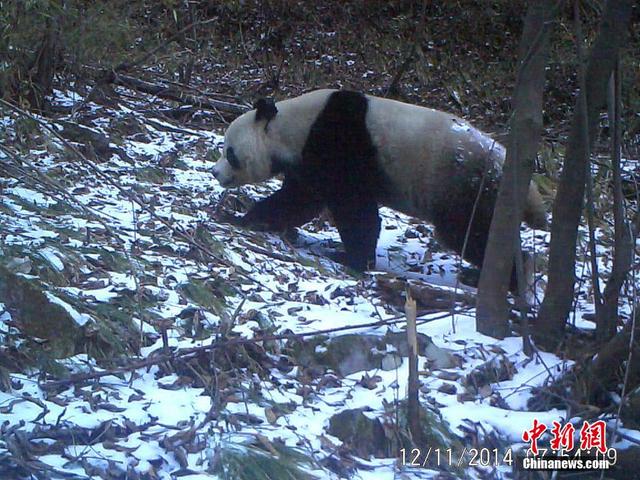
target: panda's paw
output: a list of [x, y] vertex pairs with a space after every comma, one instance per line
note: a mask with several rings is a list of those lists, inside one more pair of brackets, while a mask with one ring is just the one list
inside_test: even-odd
[[238, 220], [238, 225], [243, 228], [254, 231], [259, 232], [284, 233], [294, 228], [283, 222], [275, 221], [272, 219], [265, 219], [259, 217], [247, 214]]
[[328, 258], [335, 262], [343, 265], [346, 267], [349, 274], [355, 277], [361, 277], [367, 269], [365, 265], [358, 261], [354, 261], [346, 252], [338, 250], [329, 250], [325, 252], [325, 253]]
[[337, 250], [329, 249], [328, 249], [323, 252], [328, 258], [337, 263], [344, 264], [342, 265], [347, 265], [347, 259], [346, 252]]
[[238, 222], [239, 226], [253, 231], [264, 232], [269, 231], [273, 231], [270, 225], [265, 222], [255, 221], [257, 220], [247, 219], [246, 216], [240, 218]]
[[219, 211], [214, 214], [213, 217], [217, 222], [222, 223], [227, 223], [233, 225], [239, 226], [241, 221], [242, 221], [242, 217], [233, 214], [226, 211]]
[[273, 219], [267, 216], [261, 211], [254, 208], [249, 210], [246, 214], [239, 219], [238, 225], [244, 228], [255, 231], [270, 231], [272, 232], [279, 231], [278, 225], [275, 225]]

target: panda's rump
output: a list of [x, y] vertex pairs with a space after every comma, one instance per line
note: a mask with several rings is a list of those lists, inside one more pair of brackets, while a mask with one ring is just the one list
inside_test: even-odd
[[383, 203], [404, 213], [431, 221], [440, 209], [447, 206], [453, 195], [458, 202], [461, 196], [466, 197], [476, 191], [483, 175], [496, 173], [501, 167], [504, 151], [503, 147], [458, 117], [447, 113], [385, 99], [370, 98], [367, 121], [378, 156], [378, 163], [386, 176], [388, 195], [381, 199]]

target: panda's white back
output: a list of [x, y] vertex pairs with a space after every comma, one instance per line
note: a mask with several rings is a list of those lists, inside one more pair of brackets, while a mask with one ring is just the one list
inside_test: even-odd
[[466, 168], [473, 168], [473, 164], [488, 162], [500, 170], [504, 157], [504, 147], [485, 134], [453, 114], [383, 98], [368, 96], [367, 126], [378, 153], [378, 162], [391, 183], [389, 187], [391, 191], [389, 206], [414, 216], [430, 217], [430, 201], [434, 193], [446, 191], [449, 172], [454, 162], [458, 162]]

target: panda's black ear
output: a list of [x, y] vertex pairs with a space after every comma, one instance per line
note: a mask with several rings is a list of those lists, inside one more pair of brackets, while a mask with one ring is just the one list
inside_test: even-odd
[[254, 107], [256, 110], [255, 122], [265, 119], [269, 122], [270, 120], [274, 118], [278, 111], [278, 110], [273, 99], [269, 99], [261, 98], [255, 103]]

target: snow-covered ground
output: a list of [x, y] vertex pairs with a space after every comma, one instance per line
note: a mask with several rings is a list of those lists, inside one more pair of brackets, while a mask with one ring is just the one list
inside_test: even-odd
[[[156, 117], [151, 121], [130, 104], [108, 107], [87, 103], [81, 113], [84, 124], [113, 140], [111, 152], [89, 166], [68, 153], [58, 138], [42, 130], [30, 138], [36, 145], [26, 156], [34, 168], [64, 185], [61, 192], [39, 188], [26, 177], [1, 175], [0, 238], [4, 257], [37, 256], [70, 281], [65, 284], [46, 283], [48, 298], [67, 310], [80, 326], [95, 322], [96, 305], [108, 305], [141, 291], [154, 298], [141, 317], [133, 313], [133, 321], [148, 336], [140, 356], [147, 359], [164, 351], [158, 325], [168, 320], [168, 346], [176, 350], [212, 344], [223, 323], [234, 322], [229, 333], [249, 338], [266, 333], [304, 333], [395, 318], [402, 312], [382, 299], [371, 274], [357, 280], [321, 254], [324, 248], [340, 238], [334, 228], [319, 220], [301, 231], [295, 247], [275, 235], [246, 232], [214, 219], [229, 198], [210, 173], [214, 161], [206, 152], [222, 145], [221, 131], [180, 127]], [[189, 376], [163, 364], [54, 389], [44, 389], [41, 373], [11, 374], [12, 391], [0, 391], [0, 464], [22, 449], [52, 478], [235, 478], [214, 473], [222, 446], [271, 445], [283, 443], [302, 452], [311, 462], [304, 468], [318, 478], [340, 478], [341, 474], [327, 467], [326, 459], [340, 456], [340, 440], [326, 432], [330, 417], [347, 409], [368, 408], [368, 416], [381, 418], [406, 395], [408, 371], [406, 357], [396, 369], [359, 371], [327, 384], [295, 365], [287, 369], [246, 363], [237, 373], [233, 387], [211, 379], [192, 381], [206, 369]], [[528, 411], [527, 404], [534, 390], [570, 369], [573, 364], [547, 352], [525, 357], [520, 338], [493, 339], [475, 332], [474, 310], [433, 313], [420, 318], [418, 330], [457, 360], [455, 368], [429, 368], [429, 358], [421, 357], [421, 403], [433, 410], [465, 446], [495, 439], [503, 450], [523, 446], [522, 435], [537, 420], [545, 424], [570, 421], [565, 410]], [[383, 231], [378, 248], [377, 269], [455, 287], [458, 258], [449, 253], [432, 251], [431, 229], [389, 209], [382, 209]], [[360, 459], [353, 463], [353, 479], [432, 478], [439, 472], [402, 465], [400, 450], [386, 458]], [[508, 361], [513, 373], [481, 394], [470, 395], [461, 381], [479, 367], [492, 361]], [[221, 308], [185, 293], [189, 283], [214, 281], [229, 288]], [[467, 468], [449, 475], [476, 478], [511, 478], [510, 466]], [[19, 335], [8, 311], [0, 315], [0, 345], [15, 342]], [[72, 372], [101, 370], [85, 353], [63, 360]], [[392, 326], [355, 328], [347, 333], [384, 335], [389, 329], [402, 330], [402, 323]], [[199, 253], [189, 238], [200, 241], [203, 228], [211, 237], [206, 244], [216, 258]], [[276, 181], [244, 188], [243, 193], [257, 197], [277, 187]], [[16, 139], [16, 115], [0, 118], [7, 135]], [[74, 93], [55, 92], [59, 105], [73, 105], [81, 99]], [[265, 346], [266, 355], [277, 365], [284, 343]], [[118, 269], [104, 260], [104, 251], [127, 259]], [[578, 327], [590, 326], [582, 315], [590, 307], [586, 303], [575, 318]], [[538, 233], [536, 244], [545, 245], [547, 235]], [[193, 324], [200, 322], [200, 333], [195, 336]], [[363, 376], [377, 380], [365, 386]], [[214, 375], [218, 366], [211, 364], [208, 373]]]

